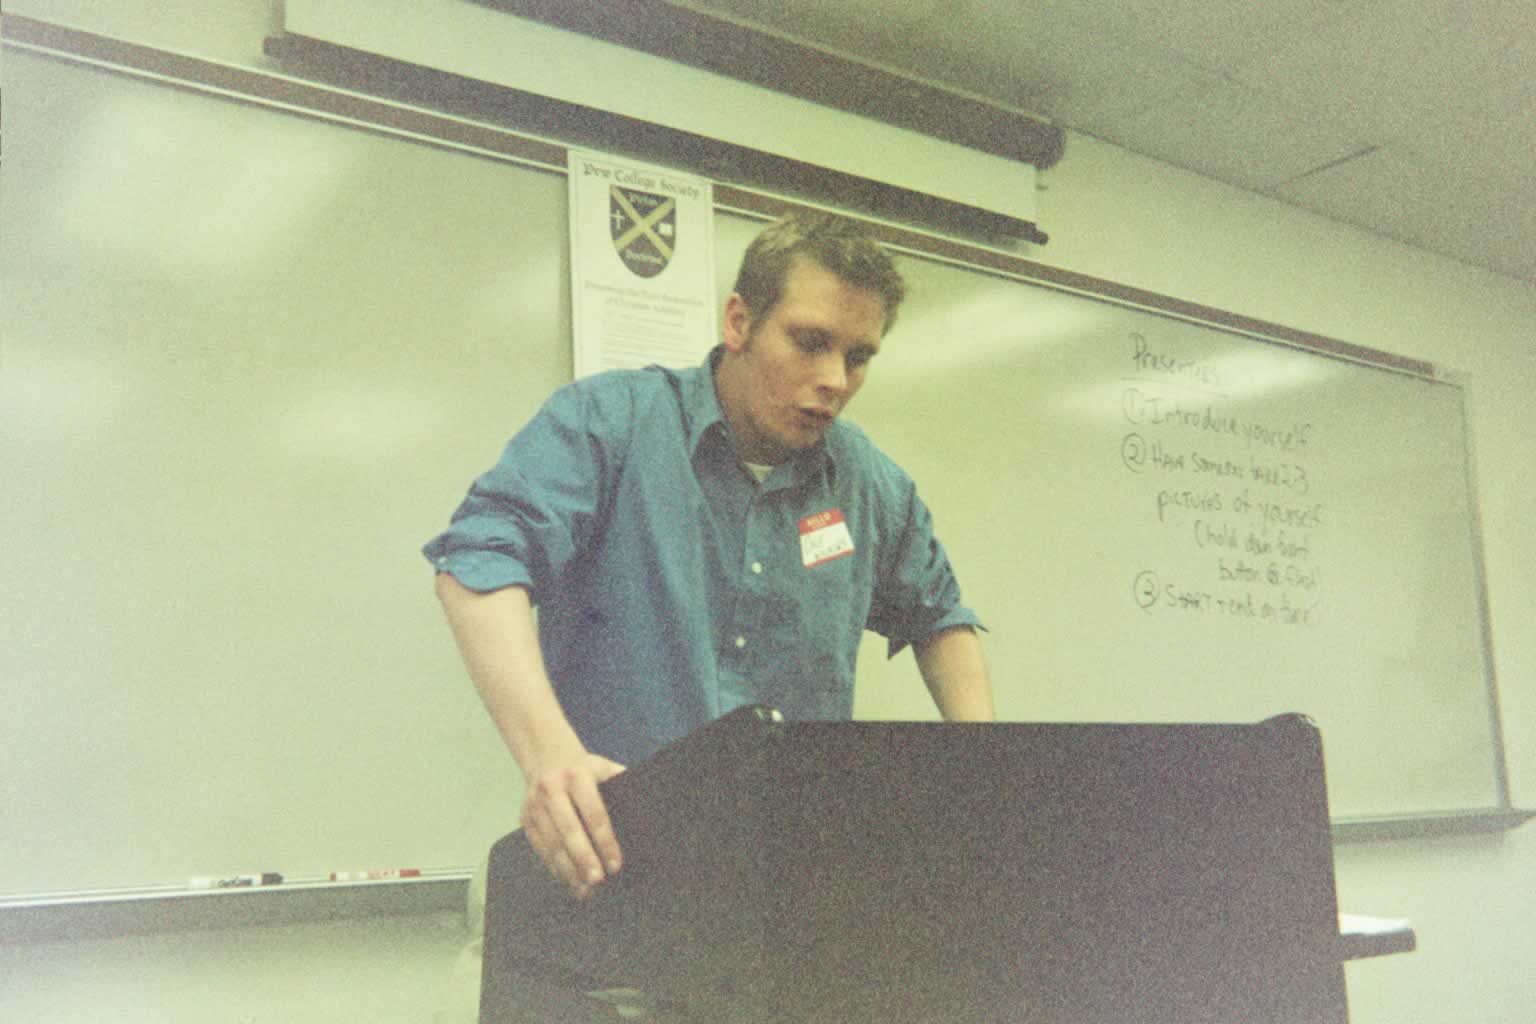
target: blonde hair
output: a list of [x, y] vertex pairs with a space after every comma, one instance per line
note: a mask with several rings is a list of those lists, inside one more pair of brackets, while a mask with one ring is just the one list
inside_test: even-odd
[[764, 319], [780, 299], [787, 275], [796, 258], [804, 255], [849, 284], [875, 293], [881, 298], [885, 313], [884, 331], [890, 330], [907, 289], [889, 254], [861, 224], [845, 218], [819, 212], [793, 212], [765, 228], [747, 247], [733, 290], [741, 297], [754, 321]]

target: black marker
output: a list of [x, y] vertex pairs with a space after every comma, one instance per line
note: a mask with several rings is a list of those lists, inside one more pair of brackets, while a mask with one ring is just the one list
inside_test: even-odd
[[283, 877], [280, 873], [268, 872], [267, 873], [238, 875], [224, 878], [192, 878], [189, 883], [189, 888], [198, 889], [217, 889], [238, 888], [277, 885], [283, 883]]

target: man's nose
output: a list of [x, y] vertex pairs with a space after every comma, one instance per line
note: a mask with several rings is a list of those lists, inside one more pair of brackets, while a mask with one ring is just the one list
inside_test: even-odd
[[839, 395], [846, 392], [848, 385], [848, 375], [844, 358], [841, 353], [833, 351], [823, 353], [816, 366], [816, 385], [818, 389], [830, 391]]

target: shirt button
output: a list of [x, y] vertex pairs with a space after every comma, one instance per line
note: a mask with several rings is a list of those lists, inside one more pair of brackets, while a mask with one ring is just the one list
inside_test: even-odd
[[761, 574], [763, 571], [763, 565], [759, 562], [754, 562], [751, 566], [751, 571], [755, 574]]
[[734, 641], [734, 646], [738, 649], [743, 649], [746, 645], [746, 638], [743, 636], [737, 636]]

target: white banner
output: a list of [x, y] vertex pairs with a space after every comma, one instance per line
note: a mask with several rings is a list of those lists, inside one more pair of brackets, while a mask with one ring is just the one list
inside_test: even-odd
[[697, 365], [716, 341], [712, 205], [711, 182], [666, 169], [571, 149], [568, 158], [570, 211], [574, 365], [577, 378], [610, 369], [642, 367], [653, 363], [677, 367]]

